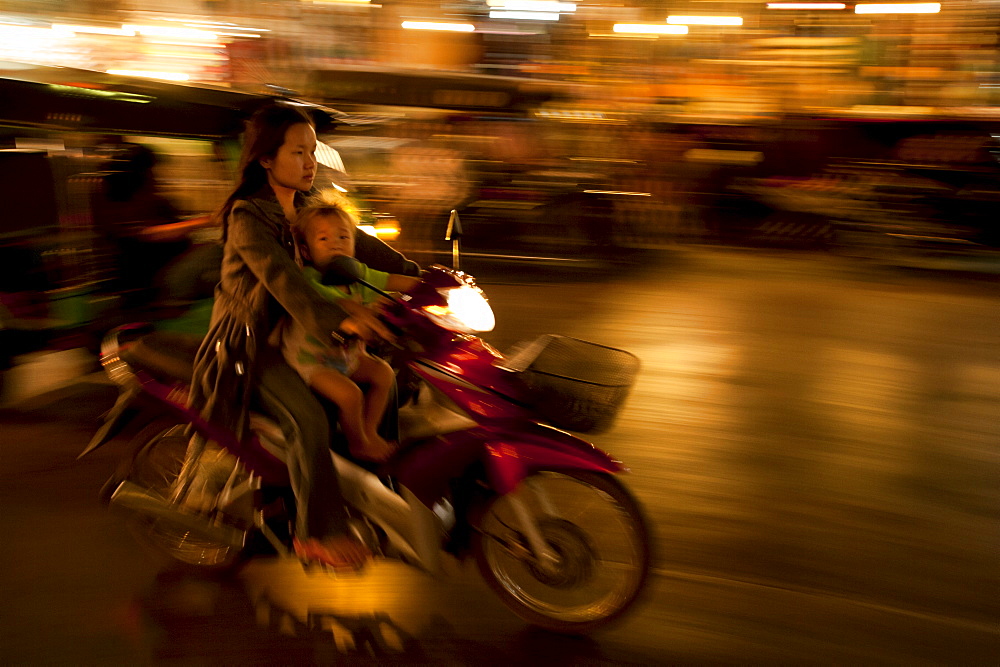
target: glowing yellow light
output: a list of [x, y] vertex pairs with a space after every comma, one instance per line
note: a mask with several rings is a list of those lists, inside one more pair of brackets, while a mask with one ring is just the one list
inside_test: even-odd
[[270, 32], [270, 30], [265, 28], [249, 27], [240, 26], [232, 23], [224, 22], [215, 22], [211, 21], [205, 22], [192, 22], [180, 19], [165, 19], [163, 20], [172, 21], [183, 22], [183, 25], [190, 28], [205, 29], [215, 32], [222, 30], [258, 32]]
[[689, 30], [687, 25], [640, 24], [615, 24], [612, 29], [615, 33], [638, 34], [687, 34]]
[[941, 3], [912, 3], [908, 4], [859, 4], [855, 5], [855, 14], [883, 14], [906, 13], [939, 13], [941, 8]]
[[562, 119], [587, 120], [598, 120], [606, 118], [601, 111], [579, 110], [540, 109], [534, 113], [540, 117], [544, 117]]
[[184, 73], [174, 72], [165, 72], [134, 70], [117, 69], [107, 70], [109, 74], [166, 80], [173, 81], [186, 81], [190, 80], [190, 75]]
[[405, 21], [401, 24], [404, 29], [421, 30], [453, 31], [456, 32], [475, 32], [475, 26], [471, 24], [459, 23], [431, 22], [409, 21]]
[[490, 18], [502, 19], [552, 21], [558, 21], [560, 14], [556, 12], [522, 11], [511, 11], [499, 10], [491, 10], [489, 14]]
[[641, 192], [622, 191], [602, 190], [584, 190], [584, 193], [595, 194], [602, 194], [620, 196], [636, 196], [647, 197], [652, 196], [651, 193]]
[[766, 5], [767, 9], [807, 10], [842, 10], [846, 8], [846, 4], [842, 3], [828, 2], [773, 2]]
[[220, 36], [236, 37], [243, 38], [260, 38], [263, 36], [259, 34], [249, 33], [223, 32], [218, 32], [217, 35]]
[[640, 33], [624, 33], [604, 32], [591, 32], [587, 34], [589, 38], [603, 38], [626, 39], [634, 39], [656, 40], [659, 36], [658, 34]]
[[684, 160], [691, 162], [711, 163], [722, 164], [737, 164], [750, 165], [757, 164], [763, 160], [762, 152], [756, 151], [722, 150], [718, 149], [689, 149], [683, 155]]
[[126, 31], [132, 31], [144, 36], [163, 37], [197, 40], [217, 41], [217, 34], [209, 31], [189, 28], [180, 28], [161, 26], [137, 25], [123, 24], [122, 29]]
[[691, 16], [679, 15], [677, 16], [667, 16], [666, 23], [673, 25], [705, 25], [728, 26], [740, 26], [744, 23], [742, 17], [736, 16]]
[[495, 319], [491, 307], [480, 290], [467, 285], [447, 290], [446, 295], [448, 306], [461, 330], [469, 332], [484, 332], [493, 330], [495, 326]]
[[552, 0], [487, 0], [488, 6], [506, 10], [523, 11], [550, 12], [574, 12], [577, 4]]
[[169, 44], [157, 43], [146, 50], [146, 58], [145, 65], [159, 67], [169, 68], [168, 59], [181, 59], [189, 61], [193, 60], [221, 62], [227, 60], [226, 56], [218, 53], [190, 51], [191, 44]]
[[91, 26], [68, 24], [52, 24], [52, 30], [62, 32], [125, 36], [134, 36], [136, 32], [123, 28], [112, 28], [97, 26]]
[[358, 225], [358, 229], [371, 236], [390, 241], [395, 240], [400, 236], [400, 229], [394, 226], [384, 227], [378, 227], [368, 224]]
[[61, 41], [69, 36], [67, 32], [53, 29], [6, 25], [0, 25], [0, 43], [5, 50], [11, 50], [20, 48], [30, 50], [47, 48], [49, 44]]

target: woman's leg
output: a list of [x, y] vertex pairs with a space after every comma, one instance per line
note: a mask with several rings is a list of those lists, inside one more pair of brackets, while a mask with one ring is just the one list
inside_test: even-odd
[[347, 526], [347, 519], [330, 450], [330, 430], [325, 411], [303, 380], [277, 353], [262, 350], [258, 365], [260, 372], [257, 395], [260, 409], [278, 422], [289, 444], [288, 465], [292, 488], [297, 500], [297, 534], [304, 537], [323, 537], [345, 533]]
[[295, 550], [299, 557], [337, 567], [357, 568], [371, 558], [371, 551], [347, 534], [347, 515], [331, 453], [329, 425], [323, 408], [295, 370], [286, 364], [277, 351], [266, 350], [258, 360], [261, 373], [258, 382], [257, 401], [261, 410], [277, 420], [289, 444], [287, 463], [297, 506]]

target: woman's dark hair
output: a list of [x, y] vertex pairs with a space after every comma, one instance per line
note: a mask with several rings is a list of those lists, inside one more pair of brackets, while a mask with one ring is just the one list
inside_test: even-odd
[[283, 103], [275, 102], [257, 110], [249, 120], [244, 134], [240, 159], [238, 167], [239, 179], [236, 186], [219, 210], [217, 215], [222, 225], [222, 236], [225, 241], [229, 214], [236, 201], [254, 194], [268, 183], [267, 173], [260, 163], [260, 159], [273, 158], [284, 142], [286, 133], [291, 126], [302, 123], [314, 125], [313, 120], [300, 108]]

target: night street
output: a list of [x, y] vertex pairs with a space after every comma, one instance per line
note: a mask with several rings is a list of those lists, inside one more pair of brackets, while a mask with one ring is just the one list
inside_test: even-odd
[[451, 576], [440, 580], [395, 561], [379, 561], [362, 573], [336, 578], [303, 570], [296, 560], [257, 559], [232, 579], [209, 579], [179, 570], [136, 547], [121, 517], [99, 504], [97, 493], [126, 446], [120, 439], [82, 461], [75, 460], [117, 393], [95, 373], [70, 386], [0, 411], [0, 615], [0, 664], [11, 665], [607, 664], [996, 665], [1000, 659], [1000, 297], [996, 276], [901, 269], [828, 254], [772, 250], [677, 247], [613, 272], [542, 277], [542, 271], [486, 271], [479, 279], [496, 313], [497, 329], [484, 338], [500, 350], [545, 333], [563, 334], [629, 350], [643, 361], [638, 381], [615, 426], [594, 441], [632, 468], [625, 481], [643, 505], [653, 529], [654, 569], [644, 596], [621, 622], [589, 638], [563, 637], [532, 629], [506, 610], [479, 579], [472, 563], [450, 563]]

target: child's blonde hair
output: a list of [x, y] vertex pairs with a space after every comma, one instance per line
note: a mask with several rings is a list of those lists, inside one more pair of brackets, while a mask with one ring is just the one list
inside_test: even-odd
[[350, 229], [356, 234], [360, 218], [358, 210], [348, 197], [336, 190], [331, 189], [319, 191], [311, 197], [304, 206], [299, 209], [294, 220], [291, 224], [291, 229], [297, 245], [302, 246], [306, 243], [305, 234], [311, 221], [318, 217], [333, 216], [340, 216], [348, 221]]

